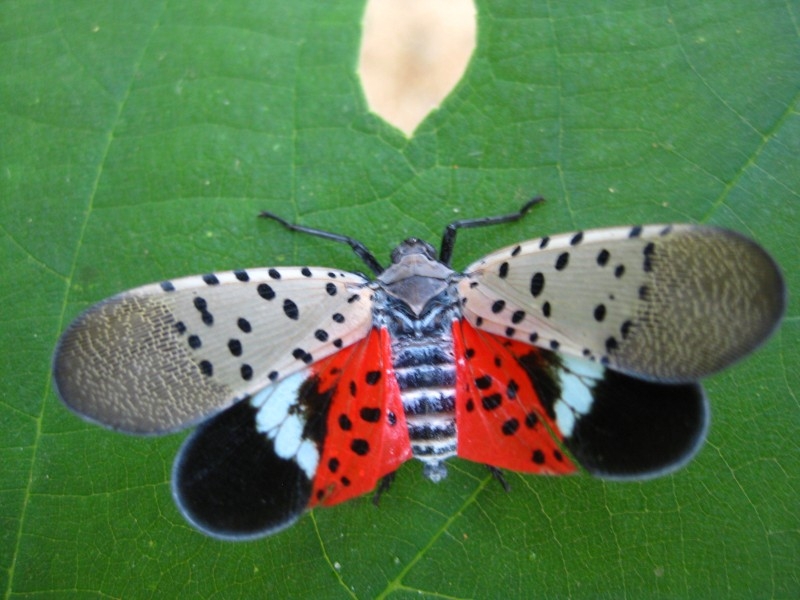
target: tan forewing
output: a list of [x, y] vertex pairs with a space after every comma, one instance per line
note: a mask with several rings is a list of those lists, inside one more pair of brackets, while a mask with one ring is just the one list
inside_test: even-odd
[[134, 289], [97, 304], [78, 317], [62, 336], [54, 357], [54, 380], [62, 400], [81, 416], [114, 429], [137, 433], [161, 433], [193, 424], [277, 380], [366, 336], [372, 321], [371, 298], [362, 276], [327, 269], [286, 267], [273, 269], [263, 268], [184, 278]]
[[713, 227], [688, 225], [653, 225], [592, 230], [532, 240], [497, 251], [470, 266], [459, 286], [466, 317], [479, 328], [547, 348], [601, 362], [617, 370], [640, 377], [667, 382], [692, 381], [723, 368], [755, 349], [775, 328], [785, 309], [784, 279], [772, 258], [758, 245], [738, 233]]

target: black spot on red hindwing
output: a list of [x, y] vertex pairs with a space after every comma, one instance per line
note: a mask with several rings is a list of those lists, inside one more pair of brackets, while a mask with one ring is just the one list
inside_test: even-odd
[[369, 452], [369, 443], [363, 439], [357, 438], [352, 441], [350, 447], [352, 451], [356, 454], [360, 456], [366, 456]]
[[500, 406], [502, 401], [502, 396], [498, 393], [499, 394], [492, 394], [481, 398], [483, 408], [488, 411], [494, 410]]
[[510, 418], [504, 422], [501, 428], [503, 435], [513, 435], [519, 428], [519, 421], [515, 418]]
[[517, 393], [519, 389], [517, 382], [512, 379], [508, 380], [506, 396], [510, 399], [514, 399], [517, 397]]
[[345, 414], [341, 414], [338, 418], [338, 423], [340, 427], [343, 431], [348, 431], [352, 429], [353, 424], [349, 417]]
[[478, 389], [484, 390], [490, 388], [492, 384], [492, 378], [488, 375], [483, 375], [475, 379], [475, 384]]
[[535, 464], [540, 465], [544, 464], [546, 459], [545, 455], [543, 451], [539, 449], [532, 452], [532, 460]]
[[376, 371], [369, 371], [366, 375], [365, 380], [368, 385], [374, 385], [380, 380], [381, 376], [380, 371], [374, 370]]
[[365, 421], [371, 423], [376, 423], [380, 420], [381, 412], [380, 408], [368, 407], [364, 407], [360, 409], [359, 414], [360, 418]]

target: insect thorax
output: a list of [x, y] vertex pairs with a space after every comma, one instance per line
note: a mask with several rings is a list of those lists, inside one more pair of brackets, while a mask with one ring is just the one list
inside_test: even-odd
[[377, 279], [374, 301], [374, 325], [388, 329], [391, 341], [392, 363], [400, 391], [414, 456], [425, 463], [424, 473], [430, 480], [439, 481], [446, 476], [445, 459], [456, 454], [456, 432], [455, 413], [456, 369], [452, 331], [453, 321], [461, 316], [455, 280], [458, 275], [443, 264], [419, 253], [401, 258]]

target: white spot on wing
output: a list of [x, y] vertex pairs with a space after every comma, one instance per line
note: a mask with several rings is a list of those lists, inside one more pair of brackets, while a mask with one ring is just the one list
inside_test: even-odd
[[[251, 404], [259, 409], [256, 419], [256, 427], [258, 431], [269, 435], [272, 430], [279, 425], [288, 417], [291, 406], [297, 403], [299, 388], [308, 375], [307, 371], [301, 371], [273, 385], [269, 386], [252, 398]], [[269, 436], [274, 437], [275, 433]]]
[[563, 357], [564, 370], [560, 371], [559, 376], [562, 389], [562, 401], [566, 403], [576, 412], [582, 415], [589, 413], [593, 401], [593, 397], [591, 388], [602, 373], [602, 369], [594, 363], [569, 357]]
[[575, 417], [571, 408], [563, 401], [560, 400], [554, 404], [554, 409], [556, 417], [556, 423], [560, 431], [566, 437], [571, 437], [575, 423]]
[[554, 405], [557, 425], [562, 433], [567, 437], [571, 435], [578, 417], [589, 413], [592, 407], [593, 399], [592, 389], [596, 381], [602, 376], [603, 368], [593, 362], [562, 355], [563, 367], [558, 373], [561, 390], [561, 398]]
[[290, 415], [279, 426], [275, 437], [274, 446], [275, 451], [278, 456], [285, 459], [289, 459], [294, 458], [297, 453], [302, 442], [303, 424], [296, 415]]
[[315, 473], [319, 462], [319, 453], [315, 444], [309, 440], [304, 440], [301, 444], [297, 452], [295, 459], [300, 467], [306, 474], [309, 479], [313, 479]]
[[281, 458], [295, 461], [309, 479], [313, 479], [319, 460], [319, 452], [314, 442], [303, 438], [305, 422], [301, 414], [290, 414], [291, 408], [297, 404], [299, 388], [309, 375], [308, 371], [304, 370], [264, 389], [251, 399], [251, 404], [258, 409], [256, 420], [256, 429], [273, 441], [274, 452]]

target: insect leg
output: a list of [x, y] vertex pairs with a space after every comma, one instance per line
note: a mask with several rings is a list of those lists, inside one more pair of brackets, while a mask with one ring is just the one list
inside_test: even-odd
[[382, 495], [389, 490], [396, 476], [396, 470], [382, 477], [373, 497], [373, 505], [378, 506]]
[[444, 264], [449, 266], [455, 242], [458, 229], [479, 227], [516, 221], [520, 219], [535, 205], [544, 201], [543, 197], [537, 197], [525, 203], [516, 213], [471, 219], [467, 219], [455, 221], [446, 226], [443, 234], [439, 259]]
[[363, 243], [351, 237], [314, 228], [293, 224], [274, 214], [267, 211], [262, 211], [259, 215], [260, 217], [275, 220], [289, 230], [307, 234], [349, 245], [357, 256], [372, 270], [375, 275], [380, 275], [384, 269]]
[[490, 465], [486, 465], [490, 472], [493, 478], [500, 483], [506, 493], [510, 492], [510, 486], [504, 476], [502, 472], [499, 468]]

